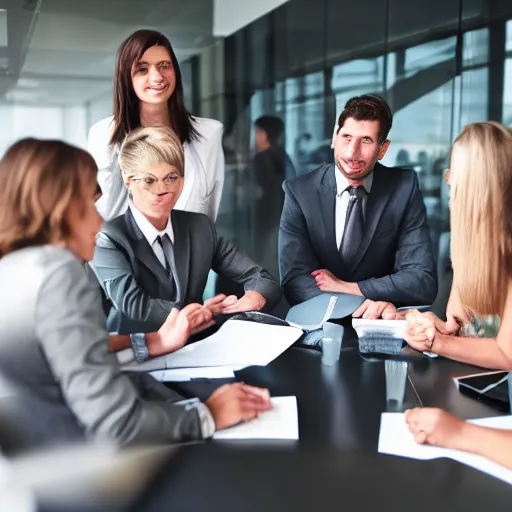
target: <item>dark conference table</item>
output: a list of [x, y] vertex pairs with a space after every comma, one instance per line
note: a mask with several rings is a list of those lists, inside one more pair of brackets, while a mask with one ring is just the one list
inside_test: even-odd
[[422, 461], [378, 454], [377, 449], [381, 413], [402, 411], [419, 405], [441, 407], [466, 419], [500, 415], [496, 410], [460, 394], [453, 383], [454, 377], [484, 370], [440, 358], [432, 359], [417, 353], [409, 359], [404, 402], [387, 401], [385, 363], [382, 359], [360, 355], [355, 331], [346, 326], [339, 364], [332, 367], [322, 365], [320, 352], [307, 348], [291, 348], [266, 367], [251, 367], [237, 373], [237, 379], [255, 385], [268, 387], [273, 396], [297, 396], [299, 418], [299, 441], [212, 441], [182, 448], [167, 461], [134, 509], [150, 512], [163, 510], [184, 511], [257, 511], [384, 510], [436, 511], [445, 510], [512, 510], [512, 486], [449, 459]]

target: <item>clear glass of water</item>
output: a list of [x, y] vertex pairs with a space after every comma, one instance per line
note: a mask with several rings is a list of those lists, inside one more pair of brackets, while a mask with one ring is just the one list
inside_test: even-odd
[[321, 339], [322, 359], [322, 364], [326, 365], [331, 366], [335, 364], [339, 361], [341, 348], [341, 337], [333, 337], [325, 336]]
[[407, 378], [408, 364], [405, 362], [390, 360], [386, 360], [385, 363], [386, 389], [386, 398], [388, 402], [395, 402], [400, 406], [402, 405], [405, 395]]

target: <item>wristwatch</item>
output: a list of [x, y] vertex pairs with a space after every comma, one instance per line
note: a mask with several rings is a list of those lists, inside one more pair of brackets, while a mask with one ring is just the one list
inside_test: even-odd
[[137, 363], [141, 364], [149, 358], [149, 352], [146, 341], [146, 335], [143, 333], [135, 333], [130, 335], [130, 339], [135, 359]]

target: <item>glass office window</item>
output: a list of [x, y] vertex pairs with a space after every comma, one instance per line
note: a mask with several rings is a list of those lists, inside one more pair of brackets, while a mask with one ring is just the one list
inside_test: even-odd
[[507, 58], [505, 62], [504, 94], [503, 101], [503, 123], [512, 128], [512, 58]]

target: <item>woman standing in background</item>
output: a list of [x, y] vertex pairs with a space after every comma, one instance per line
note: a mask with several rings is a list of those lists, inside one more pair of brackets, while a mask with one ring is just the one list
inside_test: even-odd
[[128, 203], [128, 194], [121, 175], [118, 160], [119, 147], [128, 133], [141, 126], [163, 125], [172, 128], [178, 135], [185, 151], [185, 183], [176, 209], [206, 214], [212, 221], [216, 220], [222, 192], [225, 172], [222, 145], [223, 126], [219, 121], [194, 117], [185, 109], [182, 79], [177, 59], [169, 41], [163, 34], [150, 30], [139, 30], [125, 40], [118, 51], [114, 83], [114, 115], [97, 122], [89, 132], [88, 149], [96, 161], [98, 168], [98, 181], [103, 194], [97, 203], [97, 209], [106, 221], [125, 213]]

